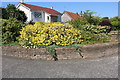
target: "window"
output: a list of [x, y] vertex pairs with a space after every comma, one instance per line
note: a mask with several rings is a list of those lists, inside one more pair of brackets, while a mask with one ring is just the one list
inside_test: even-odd
[[42, 16], [41, 12], [34, 12], [35, 19], [36, 18], [42, 18]]
[[47, 16], [48, 21], [49, 20], [49, 16]]

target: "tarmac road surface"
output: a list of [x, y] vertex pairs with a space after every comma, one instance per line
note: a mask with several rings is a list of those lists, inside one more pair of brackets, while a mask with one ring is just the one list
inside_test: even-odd
[[105, 57], [97, 59], [88, 59], [72, 60], [68, 60], [50, 61], [37, 60], [23, 59], [18, 58], [3, 56], [2, 59], [2, 78], [118, 78], [118, 55], [112, 55], [114, 56]]

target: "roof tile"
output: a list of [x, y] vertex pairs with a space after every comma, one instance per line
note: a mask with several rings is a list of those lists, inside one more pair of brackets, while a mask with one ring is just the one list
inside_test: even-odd
[[20, 3], [27, 7], [34, 10], [44, 11], [52, 15], [57, 16], [58, 14], [62, 14], [61, 13], [53, 9], [49, 8], [42, 7], [33, 5], [22, 3]]
[[63, 12], [67, 13], [72, 19], [81, 18], [83, 17], [79, 15], [79, 14], [66, 11]]

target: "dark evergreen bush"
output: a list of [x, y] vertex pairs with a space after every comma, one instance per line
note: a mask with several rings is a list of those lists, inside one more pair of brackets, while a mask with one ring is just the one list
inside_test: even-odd
[[17, 38], [20, 34], [20, 32], [19, 32], [23, 26], [24, 26], [26, 25], [16, 19], [15, 18], [11, 18], [7, 20], [3, 20], [1, 25], [2, 27], [2, 42], [5, 44], [13, 41], [17, 41], [16, 36]]
[[109, 22], [111, 21], [105, 20], [102, 21], [98, 24], [101, 26], [109, 26], [109, 29], [107, 29], [107, 33], [109, 33], [112, 29], [112, 24]]

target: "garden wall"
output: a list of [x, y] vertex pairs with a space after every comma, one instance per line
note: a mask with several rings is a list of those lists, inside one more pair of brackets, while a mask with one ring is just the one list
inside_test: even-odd
[[97, 58], [107, 56], [114, 54], [116, 54], [117, 53], [118, 55], [118, 49], [120, 44], [117, 42], [111, 42], [109, 43], [96, 44], [92, 45], [85, 45], [82, 49], [82, 54], [84, 57], [85, 58]]
[[[56, 51], [58, 60], [67, 59], [76, 59], [91, 58], [98, 58], [111, 55], [114, 54], [118, 54], [118, 47], [119, 43], [117, 42], [110, 42], [108, 43], [96, 44], [90, 45], [86, 45], [81, 48], [81, 53], [77, 52], [76, 48], [56, 48]], [[35, 48], [29, 49], [21, 47], [11, 46], [2, 46], [2, 55], [12, 56], [17, 57], [30, 59], [34, 59], [49, 60], [53, 60], [53, 59], [46, 49], [47, 48], [43, 48], [33, 49]]]
[[120, 31], [111, 31], [110, 33], [112, 36], [112, 38], [120, 39]]

